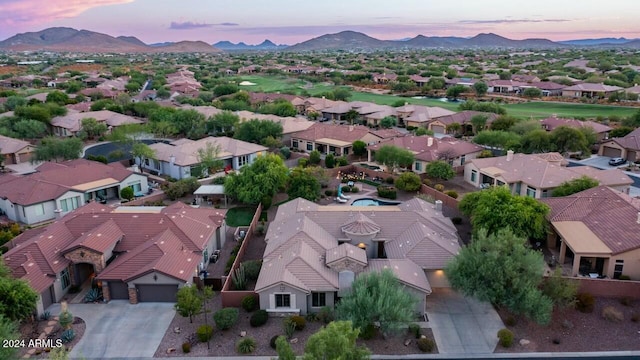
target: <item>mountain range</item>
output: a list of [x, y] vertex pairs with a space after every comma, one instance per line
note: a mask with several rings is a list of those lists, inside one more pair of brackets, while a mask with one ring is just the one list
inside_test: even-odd
[[610, 38], [568, 40], [556, 42], [546, 39], [535, 39], [513, 40], [491, 33], [482, 33], [470, 38], [460, 37], [430, 37], [421, 35], [411, 38], [399, 40], [380, 40], [355, 31], [344, 31], [333, 34], [326, 34], [291, 46], [274, 44], [270, 39], [256, 45], [248, 45], [242, 42], [236, 44], [228, 41], [221, 41], [211, 45], [201, 41], [187, 41], [146, 44], [134, 36], [113, 37], [109, 35], [86, 30], [79, 30], [63, 27], [55, 27], [36, 32], [20, 33], [0, 42], [0, 50], [21, 51], [35, 51], [39, 50], [71, 52], [112, 53], [177, 53], [198, 52], [213, 53], [223, 51], [250, 51], [254, 50], [265, 51], [282, 50], [287, 51], [364, 50], [436, 48], [503, 48], [526, 49], [543, 49], [581, 46], [640, 48], [640, 39]]

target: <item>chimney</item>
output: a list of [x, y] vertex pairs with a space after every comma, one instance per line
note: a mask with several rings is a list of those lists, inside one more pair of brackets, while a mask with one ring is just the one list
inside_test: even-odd
[[640, 224], [640, 212], [638, 212], [637, 217], [637, 222], [636, 220], [637, 224]]
[[349, 129], [349, 133], [350, 132], [354, 130], [354, 126], [352, 125], [350, 125], [348, 129]]
[[54, 211], [56, 221], [57, 220], [62, 218], [62, 211], [63, 213], [62, 209], [55, 209]]
[[513, 160], [514, 152], [513, 150], [508, 150], [507, 153], [506, 161], [511, 161]]
[[442, 211], [443, 202], [440, 200], [436, 200], [435, 203], [435, 210], [439, 212], [443, 212]]
[[434, 146], [433, 145], [433, 139], [434, 141], [433, 137], [428, 137], [427, 139], [427, 143], [428, 147]]
[[175, 162], [175, 158], [176, 159], [174, 155], [172, 153], [169, 157], [169, 161], [171, 166], [173, 166]]

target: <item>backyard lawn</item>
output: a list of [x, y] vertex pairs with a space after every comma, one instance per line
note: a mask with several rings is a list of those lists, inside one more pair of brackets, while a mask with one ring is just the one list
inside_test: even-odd
[[256, 210], [256, 207], [236, 207], [228, 210], [226, 214], [226, 222], [228, 226], [237, 227], [242, 226], [246, 226], [250, 225]]

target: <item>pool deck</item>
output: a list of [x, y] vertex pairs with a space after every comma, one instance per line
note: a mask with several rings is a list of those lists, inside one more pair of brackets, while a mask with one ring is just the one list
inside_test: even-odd
[[358, 187], [359, 191], [358, 193], [349, 193], [344, 195], [350, 196], [349, 200], [345, 203], [341, 203], [336, 201], [336, 204], [348, 206], [352, 205], [354, 201], [365, 198], [369, 199], [380, 200], [378, 201], [388, 202], [387, 200], [377, 197], [377, 189], [367, 184], [356, 182], [353, 186]]

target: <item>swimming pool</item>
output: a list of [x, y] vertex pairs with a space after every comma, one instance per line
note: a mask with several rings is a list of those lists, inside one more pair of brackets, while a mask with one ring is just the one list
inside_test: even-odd
[[399, 202], [390, 202], [369, 198], [364, 198], [360, 199], [354, 200], [351, 206], [384, 206], [397, 205], [401, 203]]

